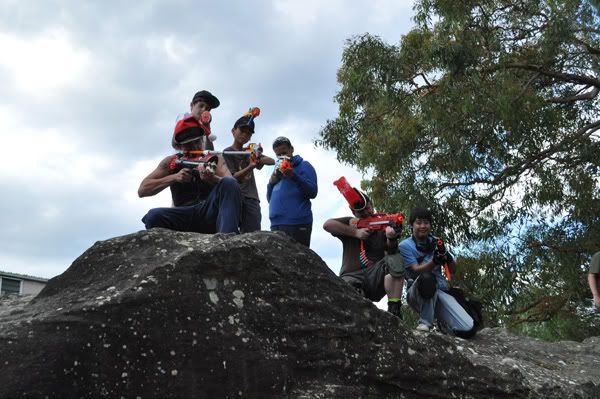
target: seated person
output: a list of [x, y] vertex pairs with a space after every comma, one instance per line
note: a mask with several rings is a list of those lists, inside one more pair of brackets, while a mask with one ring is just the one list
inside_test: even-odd
[[[420, 331], [429, 331], [433, 326], [434, 317], [443, 320], [449, 329], [458, 333], [471, 332], [475, 327], [474, 321], [464, 308], [448, 293], [449, 287], [448, 283], [442, 274], [443, 259], [436, 249], [436, 243], [437, 239], [430, 234], [432, 228], [433, 218], [429, 210], [421, 208], [416, 208], [411, 211], [409, 222], [412, 235], [400, 243], [399, 250], [404, 262], [407, 284], [407, 303], [420, 314], [420, 319], [416, 329]], [[452, 274], [456, 269], [456, 263], [452, 256], [448, 253], [445, 260]]]
[[[156, 195], [167, 187], [171, 190], [174, 207], [151, 209], [142, 219], [146, 228], [161, 227], [174, 230], [204, 233], [237, 233], [239, 227], [241, 204], [241, 193], [239, 184], [231, 175], [221, 156], [214, 156], [216, 164], [213, 168], [202, 165], [193, 168], [178, 166], [175, 162], [177, 157], [172, 155], [164, 158], [153, 172], [143, 179], [138, 190], [138, 196], [143, 197]], [[173, 148], [185, 152], [203, 150], [205, 136], [211, 131], [208, 126], [193, 114], [177, 122], [172, 139]], [[194, 107], [202, 108], [201, 112], [207, 112], [219, 105], [218, 100], [207, 91], [201, 91], [206, 96], [199, 99]]]

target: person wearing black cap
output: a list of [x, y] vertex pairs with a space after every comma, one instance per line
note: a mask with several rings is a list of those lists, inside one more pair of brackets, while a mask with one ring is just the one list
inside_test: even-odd
[[[240, 232], [244, 233], [261, 230], [261, 217], [260, 202], [253, 170], [256, 169], [260, 170], [265, 165], [274, 165], [275, 161], [270, 157], [262, 155], [255, 159], [246, 155], [227, 155], [224, 157], [230, 171], [240, 184], [242, 193], [242, 207], [240, 225]], [[251, 114], [247, 114], [236, 120], [232, 129], [233, 143], [230, 147], [225, 148], [224, 151], [242, 151], [245, 144], [249, 142], [252, 136], [255, 132], [255, 116]]]
[[[174, 206], [169, 208], [153, 208], [142, 219], [147, 229], [161, 227], [179, 231], [190, 231], [204, 233], [237, 233], [240, 219], [241, 201], [241, 192], [239, 184], [231, 175], [222, 157], [218, 156], [215, 170], [201, 165], [196, 168], [180, 167], [176, 161], [178, 156], [167, 156], [159, 164], [141, 183], [138, 192], [139, 197], [154, 196], [166, 188], [170, 188]], [[202, 140], [209, 132], [209, 127], [193, 114], [177, 122], [173, 135], [172, 143], [175, 148], [185, 152], [204, 149]], [[218, 106], [218, 100], [207, 100]]]
[[298, 155], [293, 155], [294, 149], [289, 139], [283, 136], [275, 139], [273, 143], [273, 149], [279, 161], [267, 185], [267, 199], [269, 203], [269, 215], [271, 223], [271, 231], [282, 231], [304, 245], [310, 248], [313, 218], [310, 200], [315, 198], [318, 192], [317, 175], [311, 164]]
[[388, 226], [385, 230], [370, 230], [366, 228], [357, 228], [350, 223], [353, 218], [365, 218], [374, 215], [374, 208], [371, 199], [363, 192], [354, 188], [362, 200], [354, 206], [350, 207], [354, 217], [331, 218], [324, 223], [323, 228], [341, 241], [343, 246], [342, 265], [340, 273], [340, 277], [371, 301], [378, 302], [387, 294], [388, 300], [388, 311], [401, 319], [401, 301], [404, 274], [401, 257], [398, 253], [398, 234], [393, 228]]
[[[207, 90], [201, 90], [194, 95], [190, 104], [190, 114], [200, 118], [203, 112], [208, 112], [219, 107], [220, 103], [217, 97], [216, 97]], [[203, 148], [207, 150], [214, 150], [214, 146], [211, 140], [207, 138], [209, 136], [205, 136], [201, 139], [204, 141]]]

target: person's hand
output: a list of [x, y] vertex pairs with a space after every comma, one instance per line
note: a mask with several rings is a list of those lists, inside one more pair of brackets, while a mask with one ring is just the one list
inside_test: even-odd
[[387, 226], [385, 230], [385, 232], [387, 239], [391, 240], [395, 240], [398, 239], [398, 233], [392, 228], [393, 227]]
[[360, 228], [355, 231], [355, 238], [359, 239], [360, 240], [364, 240], [368, 238], [371, 235], [372, 231], [367, 228]]
[[286, 177], [290, 177], [294, 175], [294, 171], [293, 168], [286, 168], [288, 169], [284, 169], [281, 173]]
[[189, 168], [182, 168], [180, 171], [173, 175], [174, 177], [174, 181], [178, 183], [187, 183], [192, 181], [192, 170]]
[[199, 165], [197, 169], [198, 169], [200, 176], [200, 178], [204, 181], [211, 183], [215, 183], [219, 180], [218, 179], [215, 174], [215, 172], [213, 168], [207, 167], [204, 165]]
[[281, 177], [281, 173], [277, 167], [271, 176], [270, 181], [270, 183], [273, 185], [277, 184], [280, 181]]

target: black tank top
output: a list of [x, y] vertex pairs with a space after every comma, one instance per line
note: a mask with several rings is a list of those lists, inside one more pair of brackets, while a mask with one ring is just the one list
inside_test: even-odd
[[173, 203], [176, 206], [181, 206], [194, 205], [206, 199], [212, 190], [213, 186], [201, 180], [197, 170], [193, 170], [192, 177], [193, 175], [192, 181], [188, 183], [173, 183], [170, 187]]

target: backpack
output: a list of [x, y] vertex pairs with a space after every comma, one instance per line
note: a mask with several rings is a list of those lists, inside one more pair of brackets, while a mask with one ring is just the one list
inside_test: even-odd
[[453, 296], [455, 299], [471, 317], [473, 320], [474, 324], [472, 329], [468, 331], [453, 331], [453, 334], [459, 337], [467, 339], [473, 338], [478, 330], [483, 327], [483, 316], [482, 311], [483, 307], [481, 302], [472, 299], [468, 299], [462, 289], [454, 287], [452, 287], [447, 293]]

